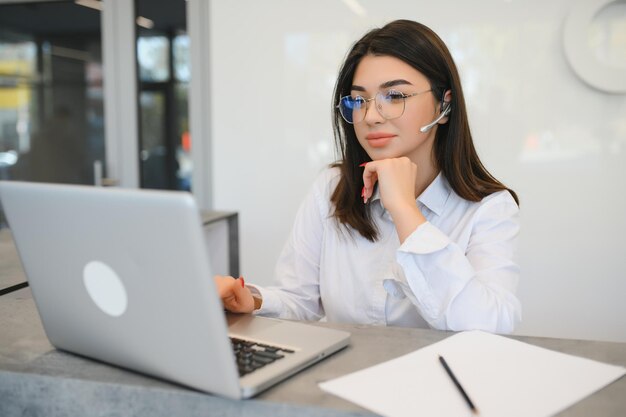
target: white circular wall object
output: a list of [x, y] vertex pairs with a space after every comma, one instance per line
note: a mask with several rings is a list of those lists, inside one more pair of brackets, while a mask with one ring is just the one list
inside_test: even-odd
[[105, 263], [98, 261], [91, 261], [84, 266], [83, 273], [83, 282], [90, 297], [97, 307], [107, 314], [114, 317], [119, 317], [126, 311], [128, 303], [128, 299], [126, 290], [121, 280], [115, 271]]
[[597, 89], [611, 93], [626, 93], [626, 69], [607, 65], [607, 63], [601, 61], [588, 44], [588, 29], [591, 25], [594, 18], [602, 9], [613, 3], [619, 3], [624, 1], [608, 0], [578, 0], [574, 5], [565, 21], [563, 39], [565, 55], [574, 72], [585, 82]]

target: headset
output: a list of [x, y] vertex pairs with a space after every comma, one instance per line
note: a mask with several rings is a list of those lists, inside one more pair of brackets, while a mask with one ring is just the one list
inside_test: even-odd
[[439, 116], [434, 120], [430, 123], [420, 128], [420, 132], [422, 133], [426, 133], [427, 132], [435, 126], [440, 120], [449, 115], [452, 109], [451, 103], [445, 103], [445, 105], [444, 106], [444, 101], [445, 89], [443, 95], [442, 93], [441, 104], [442, 102], [441, 112]]

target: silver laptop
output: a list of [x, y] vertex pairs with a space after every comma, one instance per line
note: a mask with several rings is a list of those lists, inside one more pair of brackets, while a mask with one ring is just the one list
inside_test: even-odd
[[0, 181], [0, 198], [48, 338], [55, 347], [175, 382], [203, 391], [235, 399], [250, 397], [349, 344], [349, 333], [300, 323], [245, 315], [225, 315], [215, 287], [204, 238], [200, 213], [193, 197], [186, 192], [136, 190]]

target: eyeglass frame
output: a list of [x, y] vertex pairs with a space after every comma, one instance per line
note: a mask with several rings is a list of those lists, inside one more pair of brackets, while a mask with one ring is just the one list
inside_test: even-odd
[[[348, 97], [351, 97], [351, 95], [339, 96], [339, 103], [335, 107], [338, 109], [341, 116], [347, 123], [353, 125], [357, 123], [360, 123], [365, 120], [369, 107], [368, 103], [372, 101], [376, 103], [375, 99], [380, 95], [382, 96], [382, 92], [378, 91], [373, 97], [367, 98], [359, 95], [365, 102], [365, 112], [363, 116], [363, 119], [357, 122], [352, 122], [348, 121], [341, 110], [341, 104], [342, 100]], [[403, 99], [403, 109], [401, 114], [397, 116], [389, 118], [382, 114], [378, 107], [379, 106], [375, 106], [378, 114], [386, 120], [391, 120], [399, 118], [403, 116], [406, 106], [406, 99], [423, 94], [428, 92], [432, 92], [432, 87], [430, 89], [413, 93], [411, 94], [406, 94], [400, 91], [396, 91], [401, 94]], [[395, 91], [390, 89], [387, 93], [390, 91]]]

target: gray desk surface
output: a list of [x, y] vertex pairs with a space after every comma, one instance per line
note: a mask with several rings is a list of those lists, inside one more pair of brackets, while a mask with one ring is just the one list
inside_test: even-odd
[[213, 211], [203, 210], [201, 213], [203, 223], [206, 224], [216, 221], [224, 219], [229, 219], [237, 216], [238, 212], [228, 211]]
[[[0, 297], [0, 416], [38, 415], [53, 416], [101, 416], [105, 415], [186, 416], [339, 416], [372, 415], [366, 410], [321, 391], [317, 383], [399, 356], [447, 337], [450, 333], [430, 330], [327, 324], [316, 324], [349, 330], [352, 334], [352, 341], [349, 347], [274, 387], [253, 400], [233, 401], [197, 392], [121, 369], [56, 350], [48, 343], [29, 290], [27, 288]], [[514, 338], [551, 349], [626, 367], [626, 344], [618, 343], [527, 337]], [[563, 412], [561, 416], [626, 416], [626, 378], [622, 378]]]

